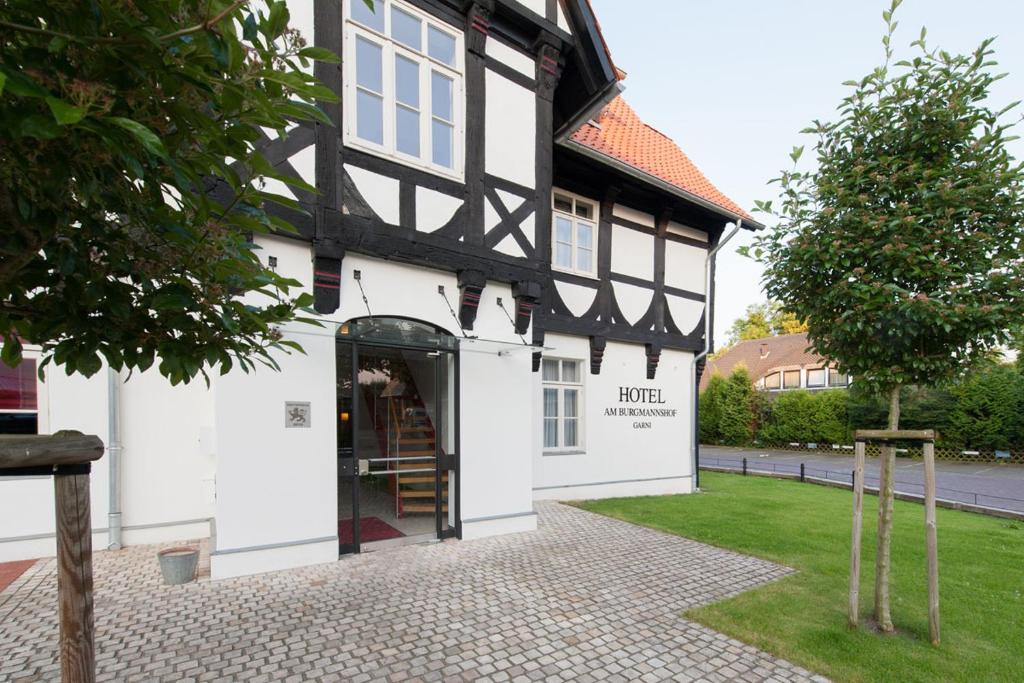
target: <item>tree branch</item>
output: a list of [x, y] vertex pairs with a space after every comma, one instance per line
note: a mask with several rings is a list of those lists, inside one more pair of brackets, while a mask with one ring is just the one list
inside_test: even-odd
[[160, 37], [160, 41], [170, 40], [188, 35], [205, 30], [208, 30], [218, 23], [235, 10], [245, 4], [249, 0], [235, 0], [231, 5], [215, 16], [202, 23], [170, 33]]

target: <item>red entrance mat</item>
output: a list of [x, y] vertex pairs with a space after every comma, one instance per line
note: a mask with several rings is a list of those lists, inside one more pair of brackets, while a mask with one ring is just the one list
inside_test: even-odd
[[35, 564], [36, 560], [24, 560], [4, 563], [0, 563], [0, 593], [10, 585], [27, 570]]
[[[405, 537], [403, 533], [377, 517], [363, 517], [359, 519], [360, 527], [360, 541], [363, 543]], [[339, 520], [339, 544], [351, 544], [353, 540], [353, 530], [352, 519]]]

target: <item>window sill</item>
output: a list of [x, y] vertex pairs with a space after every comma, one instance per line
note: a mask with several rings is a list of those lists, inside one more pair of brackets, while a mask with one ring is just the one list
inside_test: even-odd
[[554, 456], [581, 455], [586, 455], [586, 449], [553, 450], [547, 449], [542, 451], [543, 457]]
[[418, 161], [414, 158], [385, 150], [371, 143], [367, 143], [352, 134], [346, 133], [343, 145], [387, 161], [420, 171], [441, 177], [461, 184], [465, 183], [464, 172], [456, 171]]
[[600, 281], [600, 277], [595, 273], [589, 273], [579, 272], [557, 266], [552, 263], [552, 271], [569, 275], [588, 279], [596, 281]]

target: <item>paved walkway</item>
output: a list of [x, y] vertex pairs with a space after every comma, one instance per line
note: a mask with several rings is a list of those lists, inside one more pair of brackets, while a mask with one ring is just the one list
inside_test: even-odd
[[[936, 484], [938, 497], [972, 504], [1024, 512], [1024, 466], [1013, 464], [985, 463], [963, 463], [936, 460]], [[805, 463], [807, 475], [849, 482], [852, 469], [852, 455], [822, 455], [806, 452], [745, 449], [701, 445], [701, 463], [741, 469], [743, 457], [748, 459], [748, 468], [789, 473], [799, 473], [799, 463]], [[923, 467], [920, 459], [897, 458], [894, 488], [899, 492], [923, 495]], [[870, 486], [878, 486], [878, 458], [868, 457], [865, 466], [865, 481]]]
[[[507, 681], [819, 681], [806, 671], [680, 617], [680, 610], [720, 599], [787, 575], [788, 568], [553, 503], [540, 503], [540, 531], [480, 540], [413, 546], [364, 554], [329, 564], [258, 576], [169, 587], [160, 585], [153, 546], [99, 554], [95, 557], [98, 679], [102, 681], [236, 681]], [[40, 562], [0, 596], [0, 682], [57, 679], [54, 569], [52, 561]]]

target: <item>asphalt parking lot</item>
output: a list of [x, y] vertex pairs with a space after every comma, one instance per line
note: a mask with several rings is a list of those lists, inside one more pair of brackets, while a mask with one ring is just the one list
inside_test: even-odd
[[[936, 467], [937, 496], [944, 499], [984, 506], [1024, 512], [1024, 466], [994, 463], [962, 463], [937, 460]], [[802, 462], [807, 476], [837, 480], [850, 481], [853, 462], [852, 455], [817, 454], [806, 452], [747, 449], [710, 446], [700, 446], [701, 464], [741, 469], [743, 458], [747, 459], [748, 469], [789, 473], [798, 473]], [[920, 459], [898, 458], [896, 463], [895, 488], [898, 492], [921, 495], [923, 491], [923, 468]], [[879, 469], [878, 458], [868, 457], [865, 468], [865, 481], [868, 486], [877, 486]]]

